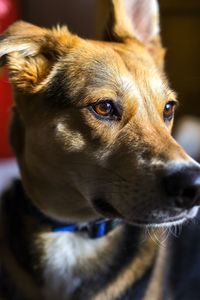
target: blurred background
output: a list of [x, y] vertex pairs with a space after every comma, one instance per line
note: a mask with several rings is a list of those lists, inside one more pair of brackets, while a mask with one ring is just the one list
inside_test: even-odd
[[[160, 0], [162, 37], [163, 43], [167, 50], [166, 59], [166, 69], [172, 88], [176, 90], [181, 104], [177, 113], [177, 120], [184, 115], [188, 115], [200, 117], [200, 47], [200, 0]], [[67, 24], [71, 31], [83, 37], [91, 38], [95, 38], [97, 30], [96, 21], [97, 10], [96, 0], [29, 0], [0, 0], [0, 32], [4, 31], [8, 25], [19, 18], [38, 25], [45, 26], [51, 26], [57, 24]], [[11, 103], [11, 90], [7, 78], [6, 69], [0, 71], [0, 160], [4, 160], [12, 157], [12, 153], [9, 147], [7, 136], [9, 120], [10, 116], [9, 112]], [[200, 140], [200, 128], [197, 123], [197, 136], [199, 133], [199, 142]]]

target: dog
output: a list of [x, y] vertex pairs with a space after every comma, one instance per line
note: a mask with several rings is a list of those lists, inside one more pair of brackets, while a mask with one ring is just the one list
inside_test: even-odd
[[110, 0], [107, 23], [102, 41], [85, 40], [71, 33], [66, 26], [50, 29], [42, 28], [20, 21], [14, 24], [0, 37], [0, 66], [7, 65], [14, 95], [13, 114], [10, 133], [10, 140], [20, 168], [21, 180], [14, 181], [11, 187], [3, 194], [1, 202], [0, 233], [0, 300], [121, 300], [200, 299], [199, 277], [199, 254], [198, 227], [194, 221], [190, 226], [183, 225], [183, 233], [180, 239], [168, 238], [167, 229], [185, 223], [197, 215], [200, 202], [200, 166], [177, 143], [171, 135], [175, 109], [177, 103], [176, 94], [170, 89], [164, 70], [164, 50], [161, 43], [159, 21], [159, 10], [157, 0]]

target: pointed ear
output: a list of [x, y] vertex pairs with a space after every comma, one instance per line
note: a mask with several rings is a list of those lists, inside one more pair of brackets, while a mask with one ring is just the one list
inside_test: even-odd
[[24, 92], [37, 92], [43, 87], [42, 83], [49, 73], [55, 63], [66, 50], [70, 34], [66, 27], [58, 27], [51, 30], [38, 27], [25, 22], [20, 21], [13, 24], [0, 38], [0, 66], [7, 64], [8, 66], [10, 79], [13, 84], [14, 88], [20, 89]]
[[122, 42], [126, 42], [131, 39], [136, 39], [147, 47], [150, 52], [159, 66], [162, 63], [164, 52], [161, 45], [160, 36], [159, 13], [159, 8], [157, 0], [100, 0], [102, 4], [100, 5], [104, 14], [106, 10], [109, 11], [107, 24], [104, 31], [106, 39], [116, 41]]
[[111, 10], [113, 21], [113, 32], [117, 38], [122, 40], [128, 38], [136, 38], [140, 41], [145, 44], [149, 43], [153, 38], [158, 35], [160, 30], [159, 27], [159, 10], [157, 0], [111, 0]]

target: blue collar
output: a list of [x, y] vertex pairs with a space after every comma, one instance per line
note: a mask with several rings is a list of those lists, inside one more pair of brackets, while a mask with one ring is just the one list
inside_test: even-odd
[[56, 233], [67, 232], [79, 232], [86, 233], [89, 237], [93, 239], [96, 238], [100, 238], [104, 236], [109, 232], [115, 228], [117, 226], [122, 223], [122, 221], [117, 219], [112, 220], [110, 219], [101, 219], [94, 221], [82, 224], [70, 224], [57, 221], [49, 217], [43, 213], [37, 208], [32, 204], [29, 202], [26, 211], [31, 217], [33, 217], [38, 220], [40, 224], [47, 225], [51, 227], [51, 231]]
[[88, 234], [90, 238], [99, 238], [104, 236], [110, 231], [113, 229], [113, 221], [108, 219], [101, 219], [96, 221], [81, 225], [79, 224], [66, 224], [55, 226], [52, 228], [52, 232], [84, 232]]

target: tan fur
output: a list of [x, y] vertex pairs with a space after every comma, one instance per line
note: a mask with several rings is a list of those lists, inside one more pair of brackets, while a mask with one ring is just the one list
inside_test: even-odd
[[[164, 117], [165, 106], [170, 101], [176, 101], [176, 95], [170, 88], [163, 69], [164, 50], [160, 41], [158, 6], [155, 0], [132, 1], [112, 0], [109, 6], [111, 35], [107, 37], [107, 41], [84, 40], [69, 32], [66, 27], [46, 29], [22, 22], [15, 23], [4, 34], [0, 43], [0, 56], [1, 64], [7, 63], [15, 99], [11, 129], [11, 140], [20, 168], [23, 185], [28, 196], [36, 207], [52, 219], [71, 223], [86, 223], [103, 217], [123, 219], [127, 223], [141, 225], [158, 225], [180, 223], [187, 219], [187, 211], [179, 211], [168, 205], [169, 197], [161, 185], [161, 179], [172, 170], [188, 166], [199, 167], [176, 142], [171, 135], [173, 119], [167, 121]], [[138, 254], [119, 276], [102, 291], [98, 292], [93, 300], [110, 300], [116, 298], [143, 276], [154, 260], [158, 247], [151, 239], [147, 239], [138, 250]], [[97, 269], [99, 256], [103, 266], [111, 257], [117, 243], [115, 234], [100, 241], [85, 245], [85, 238], [67, 236], [79, 255], [78, 243], [83, 246], [84, 254], [81, 261], [77, 259], [75, 269], [91, 272]], [[48, 277], [48, 268], [56, 270], [55, 275], [59, 273], [60, 261], [52, 262], [51, 253], [59, 256], [59, 236], [51, 235], [47, 229], [42, 228], [34, 237], [36, 248], [42, 251], [41, 263]], [[101, 101], [109, 101], [120, 111], [120, 117], [113, 119], [106, 119], [94, 112], [94, 105]], [[46, 298], [59, 296], [61, 300], [67, 297], [63, 290], [53, 295], [47, 279]], [[87, 247], [94, 249], [93, 255], [87, 256]], [[154, 278], [160, 274], [160, 262], [158, 268]], [[149, 288], [151, 293], [154, 288], [154, 280]], [[106, 259], [101, 259], [107, 252], [111, 252]], [[66, 245], [67, 239], [60, 239]], [[9, 261], [5, 262], [10, 267]], [[66, 276], [61, 276], [64, 281]]]
[[165, 283], [164, 280], [166, 275], [164, 270], [166, 270], [167, 266], [169, 253], [168, 252], [168, 241], [166, 240], [164, 244], [163, 242], [160, 248], [159, 247], [158, 257], [149, 285], [144, 297], [143, 300], [162, 300], [163, 298], [163, 287]]
[[155, 258], [155, 256], [157, 252], [157, 246], [153, 240], [149, 239], [142, 243], [141, 242], [141, 247], [137, 255], [124, 271], [112, 282], [102, 291], [93, 298], [92, 300], [100, 300], [104, 299], [109, 300], [115, 299], [121, 295], [138, 280], [143, 276], [147, 269], [152, 263]]

